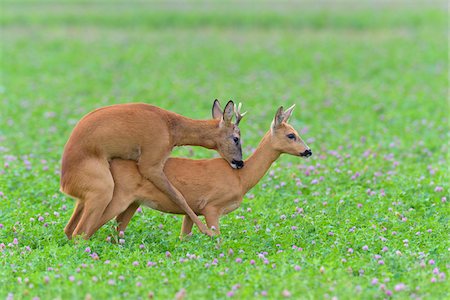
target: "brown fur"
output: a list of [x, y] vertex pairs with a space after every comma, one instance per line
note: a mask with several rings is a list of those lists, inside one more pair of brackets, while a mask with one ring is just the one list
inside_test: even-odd
[[188, 205], [180, 192], [172, 185], [163, 172], [164, 165], [173, 147], [184, 145], [197, 145], [212, 149], [217, 149], [224, 159], [230, 163], [234, 160], [241, 161], [242, 155], [240, 143], [236, 144], [233, 138], [240, 136], [239, 128], [231, 122], [234, 104], [230, 101], [227, 105], [223, 114], [219, 116], [221, 110], [216, 100], [213, 106], [213, 120], [193, 120], [151, 105], [138, 103], [115, 105], [98, 109], [85, 116], [75, 127], [65, 147], [62, 159], [61, 180], [61, 191], [77, 199], [77, 203], [73, 214], [65, 229], [66, 235], [70, 238], [78, 234], [84, 234], [88, 238], [92, 235], [95, 226], [113, 196], [114, 182], [110, 170], [109, 162], [113, 159], [118, 158], [137, 161], [139, 172], [161, 190], [168, 200], [192, 218], [202, 232], [211, 235], [213, 234], [198, 218]]
[[[169, 158], [166, 163], [164, 171], [169, 179], [184, 195], [189, 205], [196, 214], [205, 216], [207, 224], [209, 228], [215, 227], [216, 232], [219, 233], [219, 217], [232, 211], [239, 207], [245, 194], [261, 179], [273, 163], [282, 153], [286, 153], [297, 156], [309, 149], [291, 126], [286, 121], [293, 109], [287, 112], [278, 111], [271, 129], [263, 138], [255, 152], [245, 163], [245, 168], [238, 170], [230, 169], [224, 159], [195, 160], [180, 158]], [[178, 214], [186, 214], [172, 202], [149, 181], [142, 177], [135, 163], [128, 160], [114, 159], [111, 163], [111, 171], [115, 182], [115, 186], [113, 199], [107, 208], [95, 230], [118, 214], [119, 230], [124, 230], [138, 206], [142, 204], [163, 212]], [[183, 223], [182, 234], [190, 234], [193, 224], [189, 217], [185, 216]], [[289, 139], [287, 135], [292, 133], [296, 135], [296, 141]]]

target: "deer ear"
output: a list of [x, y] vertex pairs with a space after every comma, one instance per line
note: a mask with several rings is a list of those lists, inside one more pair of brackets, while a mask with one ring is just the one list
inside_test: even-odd
[[223, 112], [220, 105], [219, 101], [216, 99], [215, 98], [212, 108], [212, 115], [213, 119], [221, 119], [223, 115]]
[[234, 114], [234, 105], [233, 101], [230, 100], [227, 104], [224, 109], [222, 120], [222, 122], [226, 125], [230, 125]]
[[294, 104], [286, 110], [283, 114], [283, 122], [287, 122], [290, 117], [295, 106], [295, 104]]
[[280, 106], [276, 113], [271, 127], [272, 129], [276, 129], [283, 121], [283, 115], [284, 117], [283, 110], [283, 106]]

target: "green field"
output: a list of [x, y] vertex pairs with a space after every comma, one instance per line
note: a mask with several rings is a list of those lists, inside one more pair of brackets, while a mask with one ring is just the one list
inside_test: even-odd
[[[450, 297], [449, 198], [448, 139], [449, 135], [447, 19], [446, 2], [292, 2], [188, 2], [177, 3], [107, 2], [2, 2], [0, 9], [1, 41], [0, 122], [0, 299], [149, 299], [225, 299], [281, 298], [304, 299], [442, 299]], [[239, 209], [221, 219], [222, 236], [210, 239], [194, 229], [193, 237], [181, 243], [178, 238], [182, 218], [145, 208], [133, 218], [121, 244], [111, 221], [89, 240], [68, 241], [63, 232], [75, 202], [59, 192], [59, 173], [62, 150], [74, 125], [82, 116], [95, 108], [116, 103], [143, 102], [154, 104], [192, 118], [209, 119], [213, 99], [241, 101], [248, 114], [241, 124], [245, 157], [250, 155], [269, 126], [278, 106], [296, 104], [291, 122], [315, 153], [308, 159], [283, 155], [260, 182], [246, 197]], [[194, 158], [217, 157], [216, 152], [194, 147], [177, 148], [173, 155]]]

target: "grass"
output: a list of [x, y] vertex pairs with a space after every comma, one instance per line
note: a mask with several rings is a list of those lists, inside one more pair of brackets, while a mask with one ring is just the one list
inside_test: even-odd
[[[17, 299], [140, 298], [172, 299], [178, 293], [178, 299], [269, 298], [317, 299], [448, 298], [449, 238], [448, 110], [447, 85], [447, 16], [444, 4], [370, 2], [262, 4], [258, 6], [233, 2], [184, 4], [137, 4], [70, 2], [52, 3], [36, 2], [3, 2], [0, 23], [2, 27], [0, 103], [0, 297]], [[62, 231], [72, 212], [74, 201], [58, 192], [61, 151], [75, 123], [86, 113], [105, 104], [145, 101], [194, 118], [209, 118], [213, 98], [241, 102], [249, 113], [240, 126], [246, 155], [250, 154], [268, 127], [278, 106], [297, 103], [292, 122], [315, 153], [309, 160], [283, 155], [235, 212], [221, 219], [222, 237], [210, 239], [197, 232], [185, 243], [177, 240], [182, 218], [146, 209], [134, 217], [121, 244], [111, 222], [89, 240], [68, 241]], [[196, 158], [216, 156], [215, 152], [193, 147], [176, 149], [174, 155]]]

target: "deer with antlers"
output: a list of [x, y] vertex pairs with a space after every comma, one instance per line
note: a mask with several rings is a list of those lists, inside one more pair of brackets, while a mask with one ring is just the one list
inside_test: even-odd
[[[258, 183], [273, 163], [283, 153], [304, 157], [308, 157], [312, 155], [310, 148], [306, 145], [293, 127], [286, 123], [295, 105], [284, 111], [281, 106], [276, 113], [270, 129], [264, 136], [255, 152], [245, 161], [245, 169], [230, 169], [224, 159], [193, 160], [182, 158], [170, 158], [166, 161], [164, 172], [175, 187], [179, 189], [186, 199], [188, 204], [196, 214], [204, 216], [208, 227], [220, 234], [219, 221], [220, 216], [228, 213], [239, 207], [245, 194]], [[181, 236], [191, 233], [193, 220], [154, 185], [140, 174], [134, 161], [115, 159], [111, 162], [111, 170], [115, 185], [113, 197], [96, 227], [96, 230], [116, 216], [119, 224], [118, 230], [123, 231], [126, 227], [139, 205], [143, 204], [159, 211], [176, 214], [184, 214]], [[243, 118], [238, 109], [237, 113], [237, 123]]]
[[188, 145], [195, 145], [217, 150], [229, 166], [237, 170], [243, 167], [239, 127], [231, 122], [234, 112], [234, 103], [229, 101], [222, 112], [219, 102], [215, 99], [212, 110], [213, 120], [194, 120], [155, 106], [139, 103], [114, 105], [95, 110], [81, 119], [74, 129], [64, 149], [62, 158], [61, 181], [61, 191], [77, 200], [73, 214], [64, 231], [69, 238], [82, 233], [87, 239], [93, 234], [96, 225], [113, 197], [115, 185], [110, 168], [110, 160], [117, 159], [132, 160], [139, 176], [149, 182], [168, 202], [190, 218], [199, 228], [201, 232], [210, 235], [215, 234], [205, 226], [188, 204], [177, 186], [173, 186], [173, 179], [168, 178], [163, 170], [172, 149], [177, 146]]

